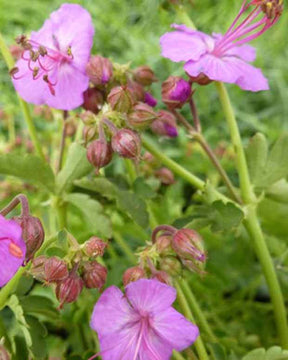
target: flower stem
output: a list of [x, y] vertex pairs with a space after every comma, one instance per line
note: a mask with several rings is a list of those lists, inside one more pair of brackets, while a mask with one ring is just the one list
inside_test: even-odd
[[68, 112], [66, 111], [63, 112], [62, 130], [61, 141], [60, 146], [60, 150], [58, 162], [57, 167], [57, 173], [61, 170], [63, 161], [63, 157], [65, 148], [66, 132], [66, 120], [68, 116]]
[[[178, 281], [175, 284], [177, 290], [178, 300], [181, 307], [186, 317], [194, 323], [195, 323], [195, 320], [188, 303], [184, 293], [181, 286]], [[209, 360], [208, 354], [207, 353], [203, 342], [200, 335], [199, 335], [197, 339], [194, 344], [198, 354], [200, 360]]]
[[134, 254], [130, 248], [120, 234], [115, 232], [113, 235], [113, 238], [117, 244], [123, 252], [127, 257], [131, 263], [135, 263], [136, 262], [136, 258]]
[[186, 280], [182, 279], [179, 282], [185, 294], [191, 308], [194, 313], [196, 318], [197, 318], [200, 328], [206, 333], [212, 342], [217, 342], [217, 339], [209, 325], [193, 293], [191, 289]]
[[133, 163], [131, 159], [123, 159], [127, 172], [128, 178], [131, 186], [133, 184], [137, 177], [137, 173], [135, 168], [135, 164]]
[[0, 312], [6, 305], [7, 301], [9, 298], [10, 294], [14, 291], [17, 286], [19, 281], [23, 274], [25, 270], [25, 268], [23, 267], [21, 267], [11, 280], [1, 289], [0, 294]]
[[[37, 134], [31, 115], [29, 108], [27, 103], [18, 96], [18, 98], [24, 117], [28, 130], [31, 139], [38, 156], [45, 160], [45, 157], [40, 143], [38, 139]], [[3, 37], [0, 32], [0, 50], [8, 68], [9, 69], [11, 69], [14, 65], [14, 61], [12, 56], [5, 42]]]
[[288, 336], [287, 315], [283, 296], [275, 268], [260, 226], [257, 216], [257, 204], [256, 199], [250, 179], [244, 151], [237, 123], [227, 90], [222, 83], [217, 83], [217, 89], [230, 131], [232, 141], [236, 154], [236, 159], [239, 176], [242, 197], [247, 207], [246, 217], [244, 221], [244, 224], [252, 240], [256, 254], [261, 264], [269, 289], [274, 311], [276, 324], [281, 344], [283, 348], [288, 348]]

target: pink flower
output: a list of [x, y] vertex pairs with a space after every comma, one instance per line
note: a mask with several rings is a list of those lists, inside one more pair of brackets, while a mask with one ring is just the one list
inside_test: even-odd
[[17, 91], [24, 100], [37, 105], [46, 104], [54, 108], [65, 110], [70, 110], [80, 106], [83, 102], [83, 93], [88, 87], [89, 79], [86, 73], [86, 66], [88, 62], [93, 41], [94, 30], [90, 14], [85, 9], [78, 5], [74, 4], [63, 4], [57, 11], [53, 12], [40, 30], [36, 32], [32, 32], [29, 40], [24, 36], [18, 37], [18, 42], [24, 49], [22, 57], [17, 63], [12, 73], [14, 86]]
[[0, 287], [4, 286], [14, 275], [22, 264], [25, 258], [26, 250], [26, 246], [24, 241], [21, 236], [22, 236], [22, 230], [20, 226], [15, 221], [6, 219], [0, 215], [0, 264], [1, 262], [0, 271]]
[[102, 356], [103, 360], [166, 360], [170, 359], [173, 350], [182, 351], [193, 343], [196, 339], [199, 333], [198, 328], [186, 319], [170, 305], [176, 300], [176, 290], [171, 287], [156, 280], [141, 279], [131, 283], [126, 288], [125, 297], [120, 289], [114, 286], [109, 287], [101, 296], [94, 308], [91, 322], [91, 326], [98, 334], [101, 348], [101, 352], [97, 355]]
[[[282, 12], [282, 8], [278, 1], [273, 1], [274, 12], [269, 11], [263, 6], [264, 1], [250, 1], [244, 0], [239, 13], [224, 36], [215, 33], [210, 36], [202, 32], [193, 30], [188, 28], [184, 25], [171, 25], [177, 30], [172, 32], [164, 34], [160, 39], [160, 43], [162, 47], [162, 55], [175, 62], [185, 61], [184, 69], [194, 81], [205, 84], [212, 80], [230, 83], [234, 83], [244, 90], [257, 91], [270, 89], [267, 80], [263, 75], [261, 70], [248, 63], [254, 61], [256, 56], [255, 49], [246, 43], [258, 37], [273, 25], [278, 19]], [[244, 19], [240, 20], [246, 11], [252, 7], [252, 9]]]

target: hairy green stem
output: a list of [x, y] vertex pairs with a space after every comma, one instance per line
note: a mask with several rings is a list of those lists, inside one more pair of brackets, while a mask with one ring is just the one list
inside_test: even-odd
[[244, 224], [252, 240], [256, 255], [258, 256], [269, 290], [274, 310], [276, 324], [281, 344], [283, 348], [288, 348], [288, 334], [287, 315], [282, 292], [272, 259], [270, 254], [260, 225], [257, 216], [257, 203], [249, 175], [248, 168], [239, 130], [232, 106], [229, 97], [228, 93], [225, 87], [222, 83], [217, 83], [217, 88], [220, 99], [229, 128], [232, 141], [236, 155], [236, 160], [240, 183], [240, 187], [243, 200], [247, 207], [246, 216]]
[[135, 165], [131, 159], [123, 159], [127, 172], [128, 178], [131, 186], [133, 184], [137, 177], [137, 173], [135, 167]]
[[1, 289], [0, 294], [0, 310], [1, 310], [5, 307], [8, 300], [10, 296], [13, 292], [17, 286], [19, 281], [21, 278], [25, 270], [25, 268], [23, 267], [21, 267], [11, 280]]
[[[177, 291], [177, 298], [185, 316], [186, 317], [194, 323], [195, 323], [195, 320], [188, 303], [184, 293], [180, 284], [180, 283], [176, 282], [175, 284]], [[203, 342], [200, 335], [199, 335], [197, 339], [194, 344], [200, 360], [209, 360], [209, 357], [207, 353]]]
[[213, 332], [204, 315], [191, 289], [191, 288], [186, 280], [182, 279], [179, 282], [185, 294], [191, 308], [197, 320], [197, 324], [199, 324], [200, 329], [201, 329], [205, 332], [212, 342], [217, 342], [217, 339]]
[[[28, 130], [31, 139], [34, 147], [39, 157], [41, 157], [45, 161], [45, 157], [40, 143], [38, 139], [37, 134], [31, 115], [29, 108], [27, 103], [18, 96], [18, 98], [24, 117]], [[10, 69], [14, 66], [14, 61], [12, 56], [5, 42], [3, 37], [0, 32], [0, 50], [9, 70]]]

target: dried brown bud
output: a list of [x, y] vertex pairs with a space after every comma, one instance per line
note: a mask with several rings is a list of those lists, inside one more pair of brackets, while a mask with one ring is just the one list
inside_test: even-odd
[[100, 290], [104, 285], [106, 281], [107, 277], [107, 269], [96, 261], [91, 261], [93, 262], [86, 262], [83, 266], [83, 272], [82, 276], [84, 281], [85, 286], [90, 289], [91, 288], [95, 288]]
[[95, 85], [102, 85], [108, 83], [113, 75], [113, 66], [110, 60], [107, 58], [98, 55], [96, 56], [92, 56], [89, 61], [86, 68], [87, 75], [88, 75], [91, 82]]
[[140, 279], [145, 278], [145, 272], [142, 267], [138, 266], [134, 266], [134, 267], [129, 268], [124, 272], [123, 277], [123, 282], [124, 286], [126, 286], [130, 283], [136, 281]]
[[141, 148], [141, 141], [140, 137], [137, 133], [132, 130], [128, 129], [122, 129], [118, 131], [117, 131], [115, 135], [112, 137], [112, 149], [119, 155], [125, 158], [133, 159], [138, 160], [140, 156]]
[[67, 278], [69, 274], [67, 265], [65, 261], [57, 257], [52, 257], [47, 259], [44, 265], [45, 280], [50, 283], [51, 282], [57, 282], [62, 281]]
[[95, 236], [94, 236], [89, 239], [89, 240], [85, 242], [84, 249], [84, 250], [87, 255], [87, 256], [92, 257], [103, 256], [104, 254], [104, 252], [108, 244], [101, 239]]
[[157, 81], [157, 79], [152, 69], [148, 66], [144, 66], [146, 65], [138, 67], [134, 71], [133, 76], [135, 80], [136, 81], [142, 85], [144, 86], [148, 86], [152, 84], [153, 82]]
[[128, 124], [137, 129], [143, 129], [152, 124], [153, 122], [157, 117], [157, 115], [153, 108], [148, 105], [140, 102], [134, 106], [133, 111], [128, 117]]
[[127, 113], [131, 111], [134, 103], [134, 100], [133, 95], [131, 91], [128, 87], [124, 86], [117, 86], [119, 87], [114, 87], [110, 92], [108, 96], [107, 100], [113, 110], [117, 111], [121, 113]]

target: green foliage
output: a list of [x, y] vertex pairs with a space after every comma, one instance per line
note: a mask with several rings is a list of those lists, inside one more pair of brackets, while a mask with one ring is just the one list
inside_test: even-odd
[[256, 349], [252, 351], [245, 356], [244, 356], [242, 360], [287, 360], [288, 358], [288, 352], [287, 350], [283, 350], [279, 347], [276, 346], [272, 347], [266, 351], [262, 348], [260, 349]]

